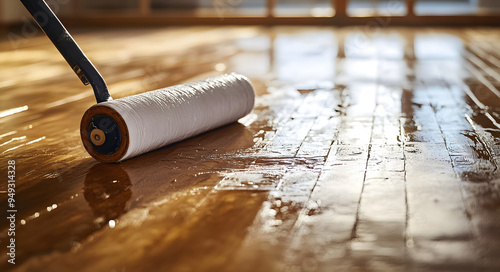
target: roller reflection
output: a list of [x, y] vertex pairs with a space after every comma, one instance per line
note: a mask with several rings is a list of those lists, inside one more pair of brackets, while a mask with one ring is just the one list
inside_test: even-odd
[[84, 185], [84, 196], [95, 216], [98, 220], [96, 222], [100, 227], [110, 221], [118, 218], [128, 210], [128, 204], [132, 196], [132, 183], [128, 174], [120, 165], [114, 164], [105, 164], [99, 163], [92, 167], [86, 177]]

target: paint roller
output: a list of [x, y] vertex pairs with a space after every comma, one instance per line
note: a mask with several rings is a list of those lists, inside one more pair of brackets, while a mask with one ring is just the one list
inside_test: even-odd
[[104, 79], [83, 52], [44, 0], [20, 0], [31, 14], [35, 20], [59, 51], [83, 83], [92, 86], [97, 103], [88, 109], [83, 116], [80, 126], [80, 132], [83, 144], [88, 153], [97, 160], [103, 162], [119, 162], [145, 153], [236, 121], [249, 113], [253, 109], [255, 97], [254, 91], [250, 81], [245, 76], [237, 74], [227, 74], [195, 82], [174, 86], [113, 100], [110, 95]]

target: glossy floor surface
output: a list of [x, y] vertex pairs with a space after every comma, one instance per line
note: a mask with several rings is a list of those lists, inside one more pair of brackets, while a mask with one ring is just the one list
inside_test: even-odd
[[[79, 138], [79, 123], [84, 111], [94, 103], [91, 89], [82, 85], [47, 39], [27, 31], [4, 37], [0, 44], [0, 217], [0, 270], [33, 271], [500, 271], [500, 182], [498, 170], [500, 147], [500, 29], [382, 28], [366, 26], [347, 28], [319, 27], [204, 27], [137, 29], [76, 30], [73, 35], [107, 81], [113, 97], [117, 98], [226, 72], [239, 72], [252, 78], [258, 96], [254, 112], [236, 123], [118, 164], [99, 164], [86, 153]], [[16, 265], [8, 264], [7, 177], [8, 160], [16, 160]]]

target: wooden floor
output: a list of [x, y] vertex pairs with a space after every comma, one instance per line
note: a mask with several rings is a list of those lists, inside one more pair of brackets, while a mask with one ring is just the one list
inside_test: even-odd
[[[118, 164], [99, 164], [86, 153], [79, 138], [79, 123], [84, 111], [94, 103], [92, 90], [82, 85], [45, 36], [19, 33], [0, 40], [0, 218], [0, 271], [10, 271], [441, 271], [500, 271], [500, 179], [498, 169], [500, 158], [500, 29], [381, 28], [359, 27], [344, 28], [318, 27], [194, 27], [186, 28], [75, 30], [74, 36], [108, 82], [112, 96], [116, 98], [226, 72], [240, 72], [252, 78], [258, 96], [254, 112], [236, 123]], [[7, 177], [8, 160], [16, 160], [16, 265], [8, 264]]]

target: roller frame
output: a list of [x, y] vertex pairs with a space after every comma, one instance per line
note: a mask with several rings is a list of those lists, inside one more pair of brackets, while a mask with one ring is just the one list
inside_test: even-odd
[[105, 82], [102, 76], [83, 52], [69, 33], [57, 17], [44, 0], [20, 0], [40, 27], [65, 59], [72, 69], [80, 79], [84, 85], [90, 85], [92, 86], [97, 103], [108, 101], [112, 100]]

